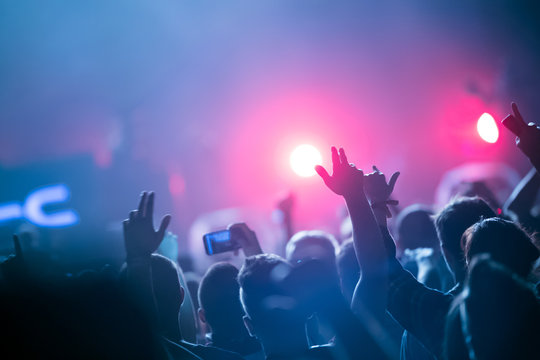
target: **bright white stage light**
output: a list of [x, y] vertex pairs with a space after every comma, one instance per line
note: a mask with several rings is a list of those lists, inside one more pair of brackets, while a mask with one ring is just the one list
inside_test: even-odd
[[322, 164], [322, 158], [321, 154], [314, 146], [307, 144], [303, 144], [295, 148], [291, 154], [290, 159], [290, 164], [293, 171], [298, 175], [302, 177], [308, 177], [312, 176], [316, 174], [314, 167]]
[[493, 117], [489, 113], [484, 113], [479, 117], [477, 124], [477, 130], [481, 138], [485, 141], [489, 143], [495, 143], [498, 139], [499, 135], [499, 131], [496, 123]]

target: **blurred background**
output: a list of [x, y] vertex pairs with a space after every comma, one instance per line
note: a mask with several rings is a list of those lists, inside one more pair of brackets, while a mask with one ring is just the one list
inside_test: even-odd
[[[514, 146], [514, 138], [499, 122], [510, 110], [510, 101], [517, 101], [526, 121], [540, 121], [540, 12], [536, 1], [462, 0], [419, 1], [381, 0], [285, 0], [249, 1], [117, 0], [0, 1], [0, 254], [12, 252], [11, 232], [27, 234], [26, 246], [52, 255], [72, 267], [85, 261], [109, 262], [122, 258], [121, 220], [136, 207], [141, 190], [156, 190], [156, 215], [173, 214], [171, 228], [181, 252], [202, 252], [202, 233], [225, 227], [230, 221], [243, 220], [258, 232], [264, 248], [271, 249], [278, 230], [271, 214], [279, 198], [289, 192], [295, 193], [295, 230], [318, 228], [338, 233], [342, 200], [327, 190], [317, 176], [300, 176], [292, 169], [290, 155], [298, 145], [309, 144], [320, 151], [322, 164], [330, 167], [330, 145], [343, 146], [356, 166], [369, 170], [374, 163], [385, 173], [402, 171], [395, 192], [403, 207], [412, 203], [439, 204], [451, 193], [450, 187], [462, 178], [487, 179], [502, 202], [531, 165]], [[487, 127], [487, 142], [477, 128]], [[489, 115], [481, 127], [478, 120], [485, 113]]]

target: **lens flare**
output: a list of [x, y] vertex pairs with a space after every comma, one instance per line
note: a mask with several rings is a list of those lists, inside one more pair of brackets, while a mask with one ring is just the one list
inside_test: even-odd
[[477, 130], [480, 137], [485, 141], [489, 143], [495, 143], [498, 139], [499, 135], [499, 131], [496, 123], [492, 115], [487, 113], [483, 113], [479, 118], [477, 124]]
[[321, 154], [314, 146], [307, 144], [303, 144], [295, 148], [291, 154], [290, 159], [290, 164], [293, 171], [298, 175], [302, 177], [310, 177], [316, 174], [314, 167], [322, 163], [322, 158]]

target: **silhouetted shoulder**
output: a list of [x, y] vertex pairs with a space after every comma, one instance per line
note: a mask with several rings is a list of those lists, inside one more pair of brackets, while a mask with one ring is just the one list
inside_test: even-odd
[[310, 357], [307, 359], [335, 359], [335, 347], [332, 345], [327, 344], [327, 345], [314, 346], [309, 349], [308, 352]]
[[236, 353], [225, 350], [211, 346], [197, 345], [183, 341], [179, 344], [170, 342], [171, 346], [178, 345], [186, 349], [200, 358], [204, 360], [243, 360], [243, 357]]
[[179, 344], [164, 338], [163, 343], [167, 350], [169, 354], [171, 359], [176, 360], [202, 360], [202, 358], [196, 355], [185, 347]]
[[295, 356], [291, 356], [289, 355], [285, 357], [270, 355], [265, 360], [324, 360], [337, 359], [334, 346], [330, 345], [321, 345], [319, 346], [314, 346], [308, 349], [304, 352]]

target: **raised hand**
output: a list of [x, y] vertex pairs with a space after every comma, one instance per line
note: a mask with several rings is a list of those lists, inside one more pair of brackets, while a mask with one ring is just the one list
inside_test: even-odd
[[123, 221], [125, 246], [128, 259], [149, 257], [158, 248], [164, 237], [167, 228], [171, 219], [170, 215], [164, 216], [157, 232], [154, 228], [153, 220], [154, 202], [154, 193], [143, 192], [141, 196], [140, 202], [137, 210], [130, 211], [129, 218]]
[[346, 197], [361, 195], [363, 194], [364, 175], [362, 170], [356, 168], [354, 164], [349, 164], [345, 152], [341, 147], [338, 152], [334, 146], [331, 149], [332, 154], [333, 172], [332, 176], [329, 175], [325, 168], [319, 165], [315, 166], [316, 171], [330, 190], [339, 195]]
[[390, 204], [397, 205], [398, 201], [390, 200], [389, 199], [394, 189], [397, 180], [400, 174], [399, 172], [395, 172], [391, 177], [387, 184], [385, 176], [376, 166], [373, 166], [373, 172], [364, 176], [364, 189], [367, 196], [371, 204]]
[[240, 245], [246, 257], [261, 254], [263, 253], [258, 240], [255, 232], [250, 229], [245, 223], [236, 223], [228, 226], [228, 228], [231, 234], [231, 238], [234, 238]]
[[517, 132], [520, 134], [516, 138], [516, 145], [530, 160], [535, 167], [540, 171], [539, 167], [540, 165], [540, 127], [536, 124], [531, 122], [531, 123], [526, 124], [516, 104], [512, 102], [512, 111], [514, 112], [503, 119], [503, 124], [516, 133], [516, 129], [512, 130], [511, 124], [522, 124]]
[[285, 214], [290, 214], [295, 204], [296, 200], [294, 193], [290, 192], [285, 196], [278, 201], [276, 205], [277, 209], [281, 211]]
[[[353, 230], [353, 241], [357, 260], [362, 272], [362, 276], [356, 288], [351, 305], [357, 312], [365, 311], [364, 308], [368, 308], [376, 316], [380, 316], [385, 313], [387, 289], [388, 269], [387, 263], [388, 255], [379, 225], [365, 193], [364, 184], [365, 178], [384, 181], [384, 187], [381, 185], [383, 195], [388, 196], [388, 185], [381, 174], [377, 174], [370, 177], [364, 177], [363, 171], [348, 163], [347, 158], [343, 149], [338, 152], [334, 146], [332, 148], [333, 173], [331, 177], [322, 166], [317, 166], [316, 170], [328, 187], [335, 193], [344, 197], [351, 219]], [[392, 182], [392, 188], [397, 178], [397, 174]], [[381, 212], [382, 218], [386, 220], [385, 213]]]

